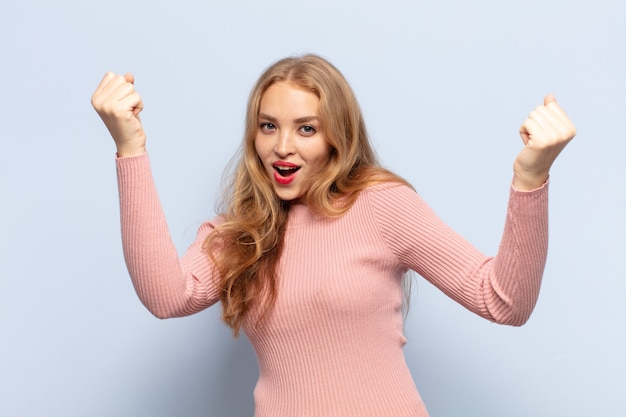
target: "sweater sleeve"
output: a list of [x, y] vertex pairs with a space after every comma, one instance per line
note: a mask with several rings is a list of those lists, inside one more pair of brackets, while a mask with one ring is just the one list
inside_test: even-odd
[[196, 239], [183, 257], [179, 259], [176, 249], [172, 241], [152, 177], [148, 154], [116, 159], [120, 202], [122, 242], [127, 267], [137, 294], [142, 302], [152, 314], [159, 318], [179, 317], [195, 313], [215, 303], [218, 299], [218, 291], [213, 278], [213, 265], [209, 257], [202, 249], [203, 242], [214, 227], [213, 223], [205, 223], [200, 227]]
[[504, 230], [497, 255], [491, 258], [483, 254], [443, 222], [414, 191], [405, 186], [385, 186], [369, 193], [375, 217], [386, 244], [404, 267], [412, 269], [472, 312], [497, 323], [520, 326], [528, 320], [537, 301], [547, 255], [548, 237], [548, 185], [544, 184], [541, 188], [526, 193], [511, 188]]

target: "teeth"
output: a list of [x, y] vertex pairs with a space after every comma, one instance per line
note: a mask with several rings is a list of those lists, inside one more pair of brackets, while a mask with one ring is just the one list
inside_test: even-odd
[[286, 166], [274, 165], [274, 168], [278, 174], [284, 177], [287, 177], [294, 174], [294, 173], [300, 169], [301, 168], [297, 166], [295, 167], [290, 167]]

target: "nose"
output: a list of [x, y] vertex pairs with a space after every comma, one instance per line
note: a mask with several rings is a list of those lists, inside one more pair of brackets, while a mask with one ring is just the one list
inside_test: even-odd
[[277, 139], [274, 147], [274, 151], [278, 156], [283, 157], [289, 156], [295, 152], [294, 145], [294, 139], [290, 132], [286, 131], [282, 131], [277, 135]]

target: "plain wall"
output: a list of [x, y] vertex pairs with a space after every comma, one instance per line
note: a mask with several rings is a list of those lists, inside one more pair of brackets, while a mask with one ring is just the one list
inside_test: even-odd
[[312, 51], [326, 57], [345, 73], [360, 100], [373, 141], [385, 165], [408, 179], [442, 218], [487, 254], [495, 254], [502, 229], [514, 157], [521, 148], [518, 127], [546, 93], [553, 92], [578, 127], [578, 135], [557, 161], [551, 173], [549, 257], [539, 302], [531, 320], [522, 328], [503, 327], [475, 317], [417, 277], [406, 331], [409, 341], [404, 351], [417, 385], [433, 417], [462, 416], [490, 417], [623, 416], [626, 408], [626, 371], [625, 164], [626, 64], [624, 54], [626, 3], [618, 1], [360, 1], [169, 2], [112, 0], [105, 2], [24, 0], [0, 4], [0, 202], [0, 416], [47, 417], [100, 416], [137, 417], [252, 416], [257, 369], [255, 355], [245, 339], [233, 340], [216, 307], [189, 318], [160, 321], [151, 316], [137, 300], [126, 271], [121, 250], [113, 142], [90, 104], [90, 97], [105, 71], [132, 71], [146, 107], [142, 114], [155, 178], [175, 243], [181, 254], [192, 241], [199, 223], [213, 216], [222, 171], [240, 143], [247, 94], [261, 71], [279, 57]]

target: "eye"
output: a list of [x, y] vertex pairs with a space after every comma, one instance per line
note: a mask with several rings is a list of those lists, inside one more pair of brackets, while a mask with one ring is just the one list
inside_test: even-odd
[[276, 128], [276, 127], [273, 123], [267, 122], [264, 122], [260, 123], [259, 127], [261, 131], [267, 133], [275, 130]]
[[307, 125], [303, 125], [299, 130], [300, 133], [304, 136], [310, 136], [314, 135], [317, 131], [313, 126]]

